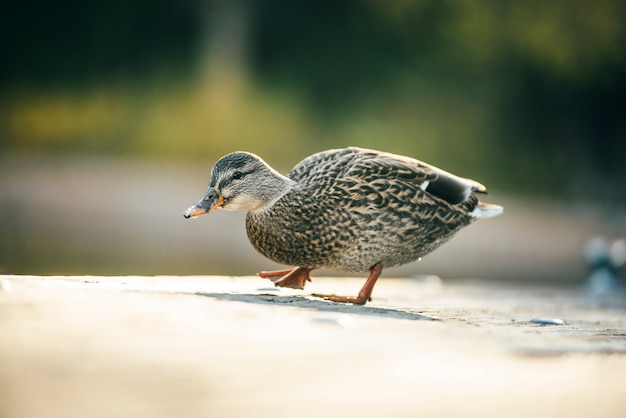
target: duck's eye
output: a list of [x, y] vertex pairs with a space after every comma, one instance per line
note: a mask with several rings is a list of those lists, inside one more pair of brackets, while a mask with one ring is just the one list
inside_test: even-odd
[[238, 171], [237, 171], [233, 173], [232, 178], [236, 180], [241, 179], [242, 175], [242, 173]]

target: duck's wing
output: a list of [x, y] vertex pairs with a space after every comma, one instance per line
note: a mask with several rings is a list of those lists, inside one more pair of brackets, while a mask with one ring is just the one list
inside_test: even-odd
[[355, 187], [362, 185], [368, 186], [375, 182], [393, 182], [421, 188], [433, 197], [444, 200], [451, 204], [457, 204], [467, 200], [473, 192], [482, 193], [487, 193], [485, 186], [473, 180], [457, 176], [431, 165], [412, 158], [394, 154], [372, 150], [351, 147], [342, 149], [330, 150], [314, 154], [302, 161], [288, 174], [290, 178], [302, 184], [323, 186], [335, 181], [349, 183]]
[[[460, 177], [436, 167], [408, 157], [374, 151], [363, 150], [362, 158], [355, 158], [355, 163], [349, 172], [348, 177], [361, 179], [366, 184], [382, 184], [385, 189], [382, 193], [383, 197], [393, 189], [402, 190], [409, 193], [417, 187], [426, 192], [423, 196], [428, 200], [444, 201], [459, 208], [475, 218], [487, 218], [499, 215], [503, 212], [502, 206], [480, 202], [472, 193], [487, 193], [485, 186], [471, 179]], [[397, 187], [389, 187], [393, 184]]]
[[427, 165], [410, 158], [383, 152], [354, 147], [339, 149], [332, 149], [314, 154], [306, 158], [296, 165], [289, 174], [290, 178], [302, 184], [315, 184], [323, 178], [334, 179], [348, 178], [362, 182], [366, 182], [382, 178], [393, 178], [421, 183], [426, 180], [435, 180], [436, 176], [432, 171], [426, 169]]
[[473, 180], [460, 177], [431, 165], [415, 159], [403, 156], [375, 151], [364, 150], [360, 158], [355, 159], [355, 163], [349, 173], [349, 177], [359, 177], [368, 182], [373, 181], [378, 178], [383, 178], [401, 183], [419, 187], [433, 197], [443, 200], [451, 204], [458, 204], [466, 201], [473, 192], [487, 193], [485, 186]]
[[302, 184], [311, 184], [319, 181], [323, 178], [329, 178], [336, 177], [342, 173], [354, 158], [362, 150], [354, 148], [333, 149], [316, 153], [304, 159], [295, 166], [288, 175], [290, 179]]

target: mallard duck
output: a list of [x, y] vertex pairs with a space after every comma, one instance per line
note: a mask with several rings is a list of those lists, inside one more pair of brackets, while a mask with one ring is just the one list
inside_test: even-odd
[[496, 216], [502, 212], [501, 206], [480, 202], [474, 193], [486, 193], [486, 188], [478, 182], [456, 176], [433, 166], [411, 158], [379, 151], [352, 147], [319, 152], [304, 159], [285, 177], [255, 154], [240, 151], [231, 153], [219, 159], [212, 169], [209, 187], [202, 199], [184, 212], [185, 218], [194, 218], [221, 208], [228, 210], [247, 210], [246, 227], [248, 238], [258, 252], [277, 263], [294, 266], [290, 269], [258, 273], [260, 277], [272, 280], [276, 286], [303, 289], [313, 269], [328, 268], [346, 272], [371, 272], [357, 296], [314, 294], [330, 301], [363, 304], [370, 300], [373, 288], [383, 268], [397, 266], [414, 261], [436, 249], [463, 227], [478, 219]]

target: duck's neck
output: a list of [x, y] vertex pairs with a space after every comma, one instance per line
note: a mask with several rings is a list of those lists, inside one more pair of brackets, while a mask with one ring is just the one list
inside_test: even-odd
[[274, 170], [272, 170], [272, 180], [263, 184], [259, 193], [264, 197], [256, 207], [250, 209], [251, 212], [258, 212], [263, 211], [269, 208], [280, 199], [292, 190], [297, 183], [289, 178], [281, 174]]

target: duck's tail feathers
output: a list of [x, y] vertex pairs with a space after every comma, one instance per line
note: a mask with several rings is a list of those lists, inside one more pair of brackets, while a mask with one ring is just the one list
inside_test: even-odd
[[503, 207], [499, 205], [483, 203], [484, 202], [478, 202], [478, 203], [474, 210], [469, 214], [473, 217], [479, 219], [484, 218], [488, 218], [493, 217], [499, 215], [503, 212]]
[[478, 182], [470, 179], [466, 179], [472, 184], [471, 190], [472, 192], [484, 194], [489, 195], [489, 193], [486, 188], [485, 186]]

